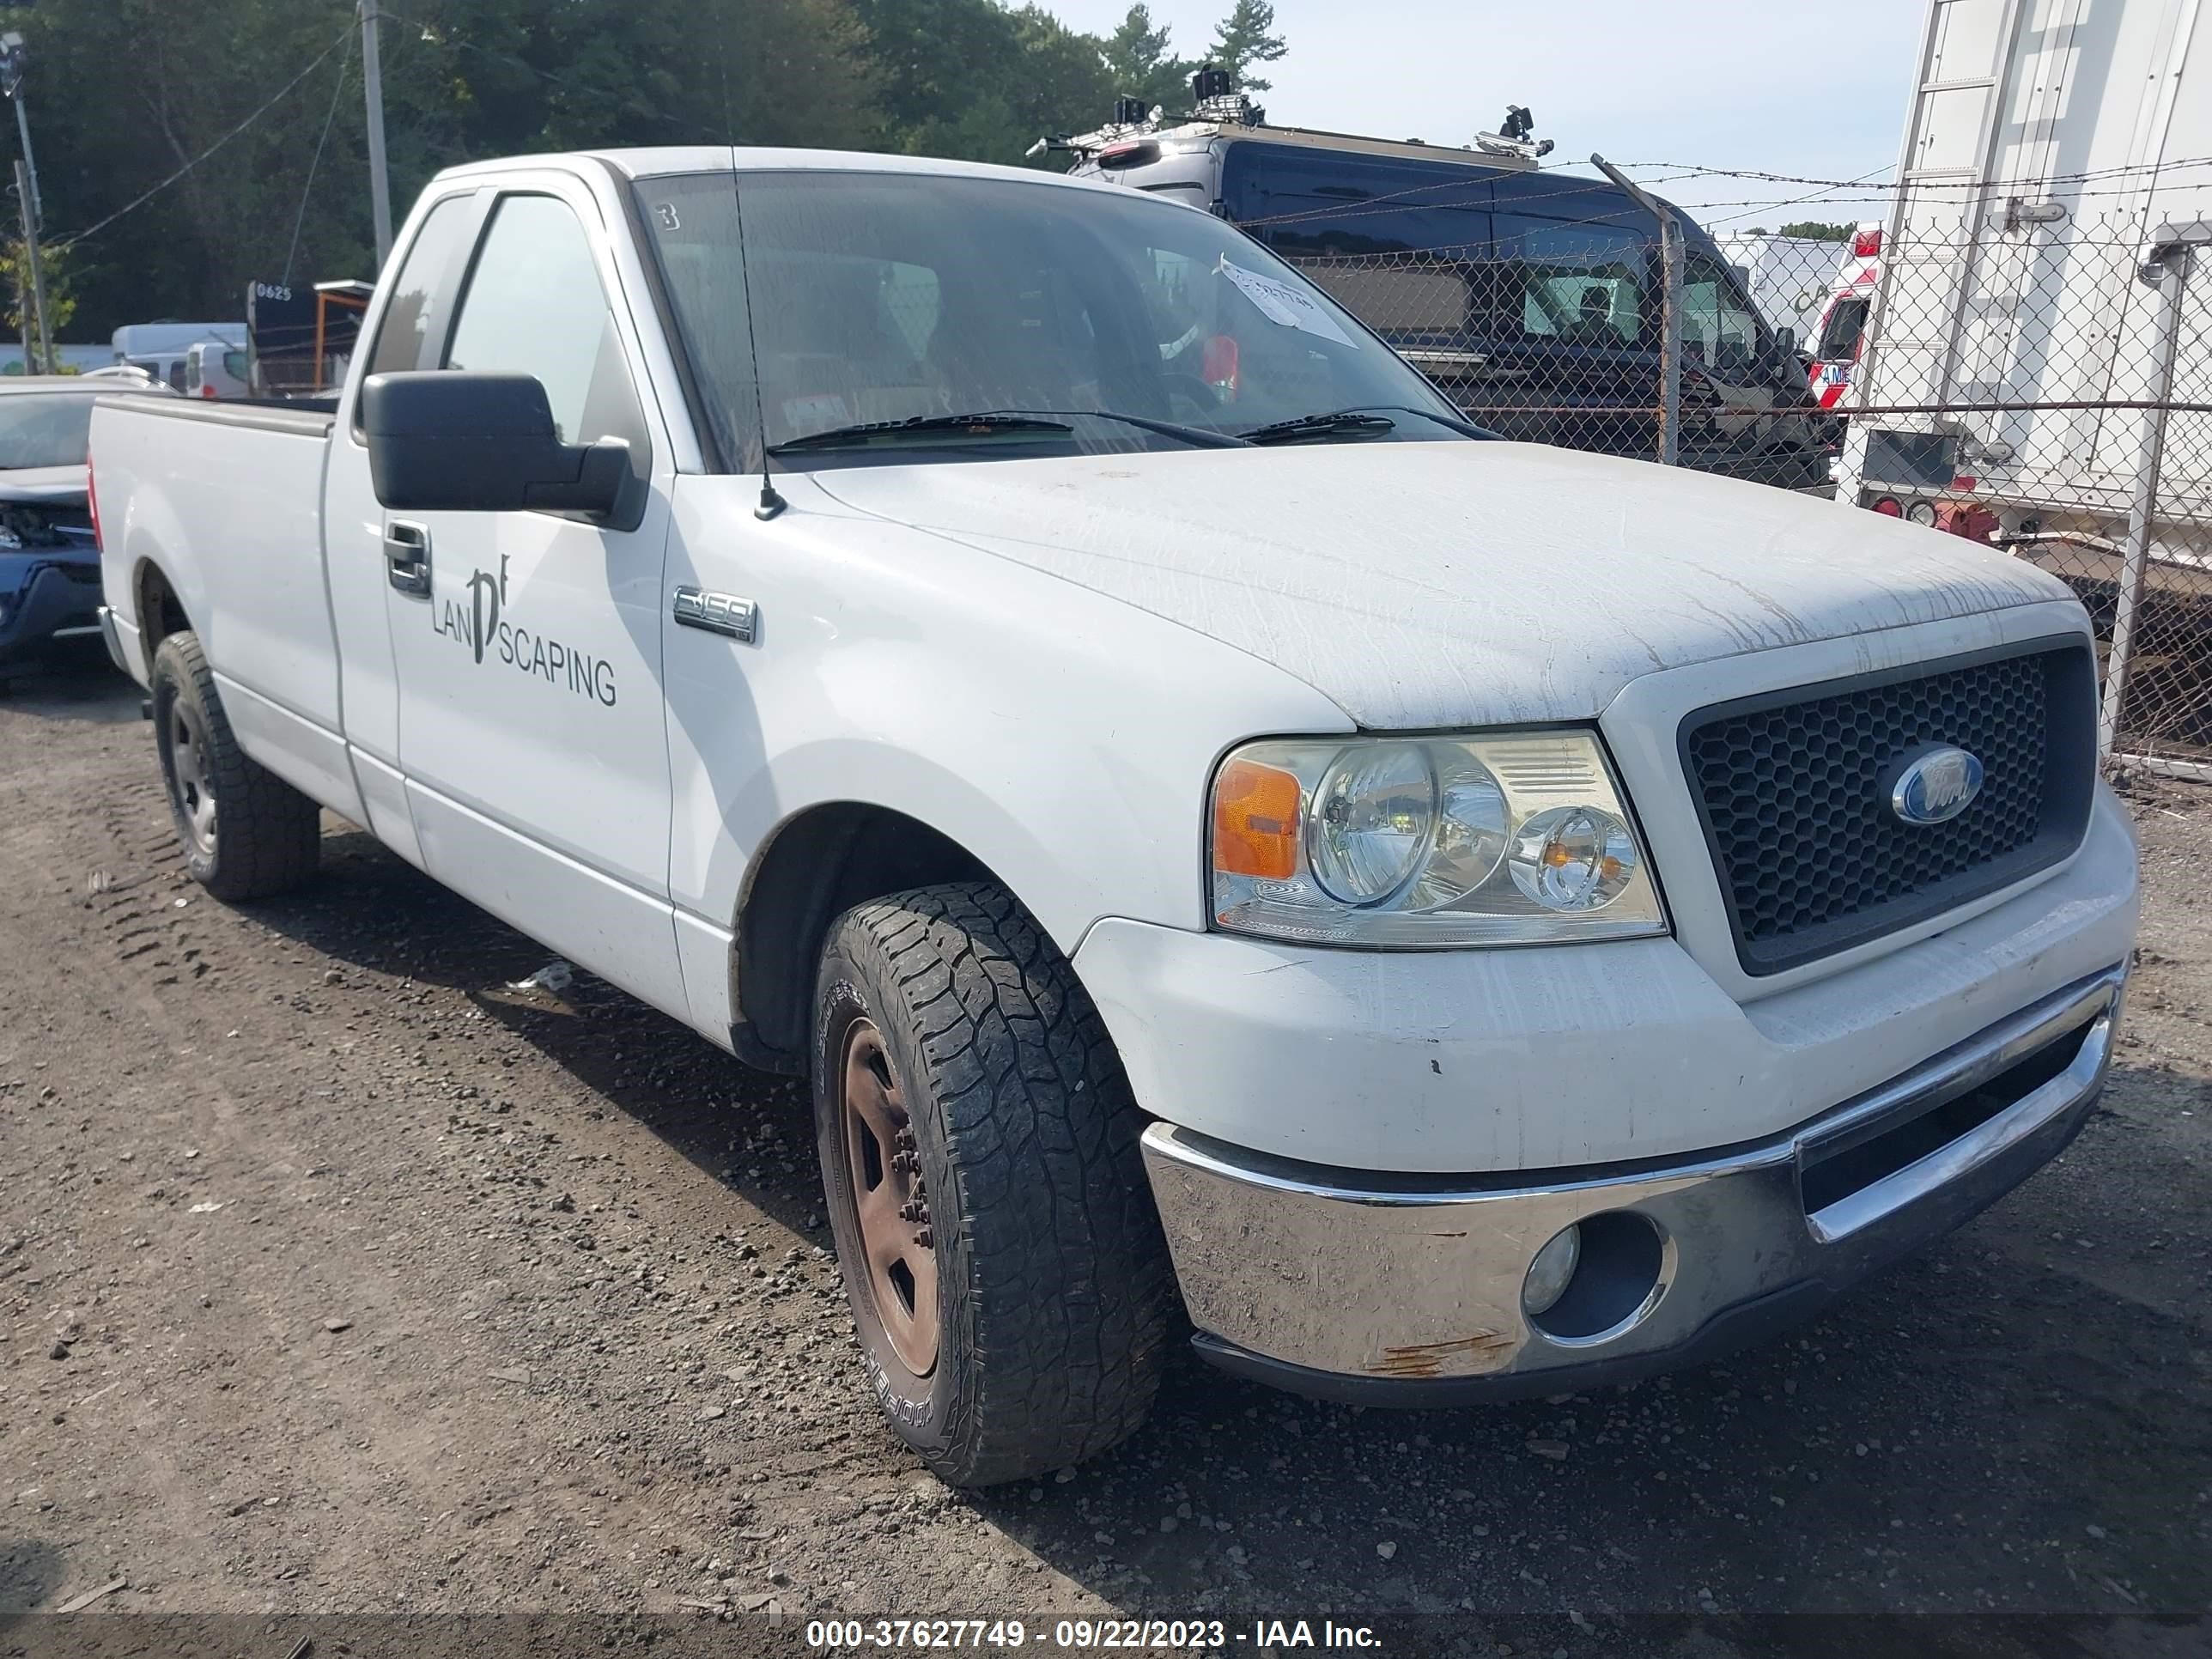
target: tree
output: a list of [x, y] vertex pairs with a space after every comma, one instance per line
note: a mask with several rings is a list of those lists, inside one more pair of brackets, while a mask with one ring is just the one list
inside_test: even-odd
[[1115, 90], [1097, 37], [1071, 29], [1040, 6], [1028, 3], [1012, 15], [1021, 66], [1009, 99], [1017, 121], [1022, 151], [1039, 135], [1106, 118]]
[[1098, 38], [1071, 29], [1037, 4], [1012, 11], [994, 0], [852, 0], [867, 34], [878, 90], [877, 143], [882, 148], [910, 153], [1018, 164], [1033, 141], [1048, 131], [1063, 132], [1102, 120], [1115, 90]]
[[[101, 338], [118, 325], [158, 317], [238, 319], [249, 282], [283, 277], [289, 252], [294, 283], [375, 275], [355, 0], [42, 0], [35, 6], [0, 6], [0, 22], [29, 36], [31, 97], [49, 234], [66, 240], [155, 192], [75, 246], [79, 337]], [[381, 28], [385, 108], [395, 215], [440, 167], [489, 156], [552, 149], [732, 142], [862, 148], [884, 141], [876, 62], [851, 0], [404, 0]], [[66, 98], [59, 89], [112, 84], [112, 97]]]
[[1275, 22], [1274, 6], [1267, 0], [1237, 0], [1231, 14], [1217, 27], [1208, 61], [1231, 70], [1241, 90], [1267, 92], [1273, 83], [1253, 74], [1254, 65], [1279, 62], [1288, 50], [1284, 37], [1273, 33]]
[[1820, 222], [1798, 222], [1782, 225], [1778, 234], [1782, 236], [1834, 242], [1850, 241], [1853, 238], [1856, 228], [1848, 224], [1829, 223]]
[[1103, 43], [1103, 54], [1115, 94], [1139, 96], [1148, 106], [1164, 106], [1171, 111], [1179, 110], [1188, 99], [1188, 77], [1196, 65], [1172, 53], [1170, 28], [1164, 25], [1155, 27], [1147, 5], [1133, 3], [1121, 24]]
[[[728, 143], [876, 149], [1017, 163], [1039, 134], [1097, 125], [1118, 90], [1182, 109], [1188, 66], [1140, 4], [1108, 40], [1067, 27], [1039, 0], [393, 0], [380, 34], [392, 207], [401, 216], [434, 172], [467, 161], [549, 149]], [[0, 0], [0, 23], [29, 37], [29, 85], [48, 237], [70, 246], [76, 339], [101, 339], [118, 325], [155, 318], [238, 319], [249, 283], [374, 276], [356, 0]], [[1246, 69], [1280, 56], [1270, 7], [1245, 0], [1223, 24], [1225, 63]]]
[[[58, 343], [76, 312], [77, 302], [71, 291], [66, 247], [40, 240], [40, 247], [48, 340]], [[21, 339], [26, 334], [27, 313], [31, 307], [31, 282], [21, 238], [0, 243], [0, 289], [11, 297], [4, 321], [13, 338]], [[44, 372], [57, 372], [52, 365], [46, 365]], [[26, 372], [38, 372], [27, 365]]]

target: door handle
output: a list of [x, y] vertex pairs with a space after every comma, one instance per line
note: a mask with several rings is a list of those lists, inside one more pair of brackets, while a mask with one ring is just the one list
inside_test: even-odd
[[391, 520], [383, 532], [383, 549], [388, 568], [388, 581], [393, 590], [413, 596], [427, 598], [431, 594], [430, 535], [427, 526], [411, 521]]

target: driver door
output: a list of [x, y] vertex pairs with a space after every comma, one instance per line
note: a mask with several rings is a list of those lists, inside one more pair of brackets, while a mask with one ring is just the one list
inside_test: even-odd
[[576, 180], [553, 175], [503, 189], [491, 206], [437, 368], [529, 374], [542, 382], [565, 442], [623, 438], [649, 497], [639, 527], [625, 532], [556, 511], [385, 513], [381, 530], [389, 575], [385, 593], [398, 692], [398, 757], [424, 865], [431, 874], [556, 951], [667, 1012], [687, 1018], [666, 878], [672, 801], [661, 682], [661, 617], [671, 446], [653, 415], [639, 349], [617, 293], [596, 202]]

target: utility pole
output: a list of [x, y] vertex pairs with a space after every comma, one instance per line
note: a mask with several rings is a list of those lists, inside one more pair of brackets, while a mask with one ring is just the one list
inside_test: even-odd
[[21, 32], [10, 31], [0, 34], [0, 89], [14, 104], [24, 160], [29, 174], [32, 214], [34, 224], [43, 227], [43, 212], [27, 118], [27, 101], [21, 82], [27, 59], [26, 44]]
[[375, 241], [379, 273], [390, 253], [392, 236], [380, 56], [378, 0], [360, 0], [368, 138]]
[[[0, 35], [0, 92], [14, 105], [23, 154], [14, 167], [23, 233], [27, 280], [18, 285], [27, 289], [22, 306], [26, 374], [52, 372], [54, 365], [45, 295], [39, 237], [42, 222], [22, 80], [28, 57], [21, 33], [12, 30]], [[33, 355], [34, 325], [37, 350]]]
[[33, 200], [27, 162], [19, 158], [14, 167], [21, 210], [31, 299], [29, 313], [35, 317], [38, 349], [37, 367], [33, 368], [30, 360], [31, 325], [26, 317], [26, 373], [53, 373], [53, 356], [49, 331]]
[[33, 221], [39, 228], [43, 228], [43, 213], [27, 113], [27, 99], [19, 86], [13, 97], [23, 156], [28, 177]]

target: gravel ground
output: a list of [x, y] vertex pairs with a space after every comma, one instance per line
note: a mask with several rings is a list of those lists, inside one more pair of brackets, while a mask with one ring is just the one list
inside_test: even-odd
[[587, 978], [559, 994], [515, 988], [545, 953], [331, 819], [323, 878], [292, 898], [232, 910], [182, 875], [135, 691], [90, 673], [28, 684], [0, 708], [0, 1653], [61, 1627], [33, 1617], [107, 1586], [94, 1611], [204, 1614], [586, 1613], [635, 1632], [775, 1614], [1379, 1618], [1481, 1644], [1516, 1619], [1555, 1620], [1561, 1650], [1607, 1650], [1605, 1632], [1663, 1630], [1668, 1652], [1755, 1652], [1745, 1616], [1845, 1612], [2065, 1614], [2070, 1623], [1977, 1624], [1976, 1652], [2202, 1652], [2212, 1569], [2212, 1376], [2205, 1353], [2212, 1061], [2211, 791], [2149, 781], [2133, 790], [2149, 889], [2140, 972], [2106, 1105], [2069, 1156], [1963, 1231], [1793, 1338], [1710, 1370], [1600, 1394], [1464, 1413], [1392, 1414], [1309, 1404], [1180, 1365], [1149, 1428], [1119, 1453], [1040, 1484], [966, 1495], [945, 1489], [895, 1444], [866, 1401], [820, 1208], [807, 1106], [796, 1085], [745, 1070], [643, 1006]]

